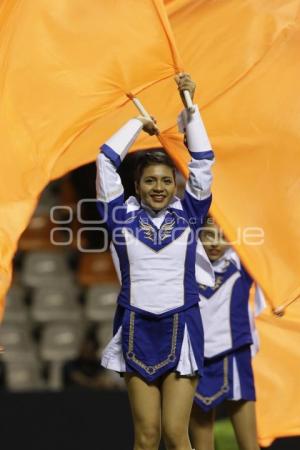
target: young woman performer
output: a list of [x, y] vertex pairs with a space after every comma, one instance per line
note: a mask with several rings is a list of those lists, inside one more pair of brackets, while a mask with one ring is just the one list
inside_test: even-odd
[[[153, 121], [140, 117], [131, 120], [126, 124], [102, 146], [97, 161], [97, 196], [100, 215], [105, 218], [119, 262], [121, 274], [121, 285], [114, 325], [114, 336], [103, 352], [102, 363], [104, 367], [123, 373], [127, 384], [133, 417], [135, 433], [134, 450], [158, 450], [161, 434], [168, 450], [191, 450], [188, 434], [188, 424], [198, 378], [202, 370], [203, 347], [198, 343], [203, 341], [203, 333], [198, 303], [198, 288], [195, 275], [196, 250], [199, 228], [203, 223], [211, 202], [211, 167], [214, 157], [197, 106], [191, 115], [186, 108], [180, 115], [180, 125], [185, 134], [191, 156], [190, 173], [183, 201], [176, 198], [175, 170], [172, 160], [162, 151], [149, 152], [140, 162], [136, 171], [136, 197], [130, 197], [124, 204], [123, 189], [117, 169], [134, 141], [142, 129], [151, 134], [158, 132]], [[180, 74], [176, 79], [181, 97], [184, 90], [188, 90], [193, 98], [195, 85], [187, 74]]]
[[[249, 292], [253, 281], [241, 264], [237, 255], [228, 244], [221, 229], [215, 224], [211, 218], [207, 218], [205, 225], [200, 236], [215, 273], [215, 286], [211, 288], [204, 286], [200, 286], [200, 309], [204, 327], [205, 347], [204, 373], [198, 385], [191, 416], [190, 429], [193, 446], [198, 450], [214, 450], [214, 437], [213, 428], [215, 416], [215, 407], [226, 400], [229, 413], [235, 432], [238, 443], [241, 450], [260, 450], [257, 442], [255, 408], [255, 392], [253, 374], [251, 363], [251, 345], [254, 339], [257, 348], [257, 339], [249, 310]], [[262, 294], [258, 287], [256, 303], [260, 310], [264, 307]]]

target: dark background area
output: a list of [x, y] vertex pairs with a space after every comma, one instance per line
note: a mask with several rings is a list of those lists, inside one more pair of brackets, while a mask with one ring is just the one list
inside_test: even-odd
[[[70, 390], [56, 393], [42, 392], [21, 394], [1, 393], [0, 398], [1, 444], [1, 450], [17, 450], [21, 448], [33, 450], [132, 450], [133, 442], [133, 433], [130, 409], [126, 392], [104, 392], [74, 391]], [[278, 439], [268, 450], [300, 450], [300, 438]]]

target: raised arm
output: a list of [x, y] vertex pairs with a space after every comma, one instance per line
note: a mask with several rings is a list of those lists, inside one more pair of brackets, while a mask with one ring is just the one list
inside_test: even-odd
[[112, 211], [115, 207], [123, 205], [124, 201], [124, 191], [120, 177], [117, 170], [127, 153], [129, 149], [136, 139], [142, 129], [151, 135], [156, 131], [156, 127], [153, 121], [139, 116], [139, 117], [130, 120], [122, 127], [109, 139], [101, 146], [99, 154], [96, 161], [97, 174], [96, 181], [97, 207], [100, 215], [107, 223], [108, 229], [112, 229], [114, 225], [112, 215]]
[[108, 203], [118, 198], [123, 202], [123, 192], [124, 192], [120, 177], [117, 170], [129, 149], [139, 134], [143, 126], [142, 122], [137, 119], [131, 119], [100, 147], [101, 152], [99, 154], [96, 161], [97, 169], [96, 188], [97, 196], [97, 200]]
[[[185, 209], [198, 227], [202, 224], [211, 203], [211, 184], [212, 180], [211, 167], [214, 161], [214, 154], [201, 117], [198, 106], [194, 104], [194, 113], [190, 113], [187, 108], [179, 115], [178, 122], [179, 130], [185, 134], [185, 141], [191, 156], [191, 160], [189, 164], [189, 177], [187, 181], [185, 195], [182, 204]], [[176, 80], [180, 94], [184, 102], [183, 91], [188, 89], [193, 99], [195, 85], [187, 74], [177, 76]]]

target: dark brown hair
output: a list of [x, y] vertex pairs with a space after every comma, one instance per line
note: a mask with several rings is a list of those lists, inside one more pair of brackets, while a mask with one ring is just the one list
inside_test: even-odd
[[171, 168], [173, 173], [174, 181], [176, 178], [176, 169], [174, 164], [172, 160], [164, 150], [160, 149], [159, 150], [155, 150], [143, 152], [142, 151], [138, 159], [134, 175], [134, 179], [137, 184], [140, 180], [146, 167], [153, 165], [157, 165], [159, 164], [167, 166]]

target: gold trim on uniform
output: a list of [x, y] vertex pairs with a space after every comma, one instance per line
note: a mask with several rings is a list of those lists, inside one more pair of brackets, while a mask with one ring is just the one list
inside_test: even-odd
[[224, 370], [223, 384], [219, 391], [216, 392], [213, 396], [209, 397], [202, 396], [202, 395], [197, 392], [196, 392], [195, 396], [205, 404], [210, 405], [217, 399], [225, 393], [229, 391], [228, 374], [228, 357], [225, 357], [223, 361], [223, 372]]
[[135, 312], [131, 311], [130, 315], [129, 336], [128, 351], [126, 355], [128, 359], [132, 361], [138, 365], [151, 375], [156, 373], [160, 369], [165, 366], [169, 363], [175, 361], [176, 357], [177, 336], [178, 332], [178, 327], [179, 315], [178, 313], [174, 314], [173, 319], [173, 328], [172, 335], [171, 350], [167, 358], [159, 363], [153, 366], [148, 366], [136, 357], [134, 350], [134, 342], [135, 320]]

